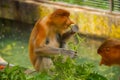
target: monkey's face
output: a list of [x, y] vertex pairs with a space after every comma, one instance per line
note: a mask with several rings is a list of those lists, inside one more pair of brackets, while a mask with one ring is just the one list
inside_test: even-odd
[[68, 11], [60, 9], [57, 10], [51, 15], [52, 17], [51, 16], [52, 22], [55, 26], [56, 30], [60, 31], [64, 31], [64, 30], [68, 29], [68, 27], [72, 24], [74, 23], [70, 20], [70, 17], [69, 19], [70, 13]]
[[107, 47], [99, 49], [98, 50], [98, 54], [100, 54], [102, 58], [100, 64], [101, 66], [103, 64], [109, 66], [116, 64], [120, 65], [120, 49], [116, 48], [116, 46], [112, 46], [114, 47]]
[[57, 20], [55, 21], [60, 23], [57, 24], [58, 29], [64, 30], [68, 29], [68, 27], [72, 24], [74, 23], [68, 18], [70, 17], [67, 16], [60, 16], [56, 18]]

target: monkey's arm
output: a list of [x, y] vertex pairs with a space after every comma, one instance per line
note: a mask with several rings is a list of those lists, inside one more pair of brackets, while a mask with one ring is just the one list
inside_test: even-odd
[[76, 52], [71, 50], [67, 50], [63, 48], [55, 48], [44, 46], [45, 47], [40, 47], [36, 49], [35, 48], [35, 53], [40, 56], [49, 56], [47, 57], [52, 56], [59, 55], [63, 54], [61, 55], [67, 55], [71, 57], [72, 59], [75, 55], [76, 57]]
[[74, 25], [70, 28], [72, 29], [68, 31], [62, 35], [61, 40], [64, 41], [68, 40], [69, 38], [77, 32], [79, 31], [79, 29], [77, 25]]
[[69, 38], [79, 31], [79, 29], [77, 25], [74, 25], [70, 28], [72, 29], [68, 31], [62, 35], [59, 42], [60, 42], [60, 48], [65, 48], [66, 42]]

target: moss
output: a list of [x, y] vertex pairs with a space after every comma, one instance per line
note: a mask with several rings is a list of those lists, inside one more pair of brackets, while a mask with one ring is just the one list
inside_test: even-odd
[[[110, 22], [110, 18], [111, 20], [112, 18], [113, 17], [109, 18], [110, 17], [100, 15], [87, 13], [81, 12], [74, 12], [73, 14], [72, 12], [71, 18], [79, 25], [80, 31], [81, 32], [83, 33], [94, 34], [102, 36], [106, 36], [116, 38], [120, 38], [120, 34], [119, 36], [120, 32], [120, 26], [115, 24], [117, 21], [116, 22], [112, 21], [114, 22]], [[111, 24], [113, 25], [110, 25]]]
[[120, 38], [120, 26], [115, 26], [114, 23], [111, 27], [111, 31], [109, 36], [117, 38]]

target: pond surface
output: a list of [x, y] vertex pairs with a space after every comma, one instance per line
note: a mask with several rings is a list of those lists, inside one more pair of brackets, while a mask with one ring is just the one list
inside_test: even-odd
[[[22, 22], [8, 20], [0, 19], [0, 56], [1, 56], [8, 62], [15, 65], [19, 65], [27, 68], [33, 68], [30, 62], [28, 54], [28, 44], [30, 33], [33, 27], [33, 24], [20, 23]], [[83, 63], [91, 63], [95, 65], [95, 71], [96, 71], [105, 76], [109, 79], [107, 80], [117, 80], [120, 75], [120, 67], [114, 66], [110, 67], [104, 66], [99, 66], [99, 62], [101, 58], [96, 52], [97, 48], [97, 46], [98, 48], [101, 42], [91, 41], [86, 38], [80, 38], [81, 40], [80, 39], [80, 44], [78, 48], [79, 59], [77, 61], [82, 64]], [[69, 46], [71, 46], [70, 44]], [[75, 44], [74, 46], [76, 46]]]
[[1, 56], [7, 61], [12, 64], [18, 65], [26, 67], [29, 67], [30, 65], [30, 63], [28, 55], [28, 42], [31, 30], [32, 30], [33, 25], [31, 25], [24, 23], [20, 23], [22, 22], [8, 20], [0, 19], [0, 56]]

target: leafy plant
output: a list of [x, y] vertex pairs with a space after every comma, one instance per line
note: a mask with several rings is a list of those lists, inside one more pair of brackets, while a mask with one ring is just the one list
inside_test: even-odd
[[59, 56], [61, 57], [56, 58], [58, 59], [54, 61], [55, 67], [54, 73], [55, 72], [53, 77], [52, 80], [106, 80], [108, 79], [103, 76], [99, 74], [93, 70], [94, 66], [94, 65], [89, 63], [81, 64], [76, 63], [76, 60], [73, 60], [69, 58], [68, 57], [64, 63], [63, 58], [64, 57]]
[[5, 69], [0, 71], [0, 80], [26, 80], [25, 73], [23, 72], [24, 68], [20, 68], [19, 66], [16, 66], [9, 68], [9, 64], [8, 67], [7, 65]]
[[89, 63], [84, 64], [80, 64], [76, 63], [76, 62], [75, 58], [74, 60], [68, 57], [67, 59], [66, 57], [66, 61], [63, 56], [58, 56], [57, 58], [53, 59], [53, 60], [55, 67], [55, 68], [51, 70], [51, 73], [53, 74], [50, 74], [46, 72], [38, 73], [30, 74], [28, 75], [23, 72], [27, 69], [17, 66], [15, 66], [10, 68], [7, 66], [4, 70], [0, 71], [0, 80], [108, 80], [105, 77], [99, 74], [92, 69], [94, 68], [93, 64], [87, 64]]

